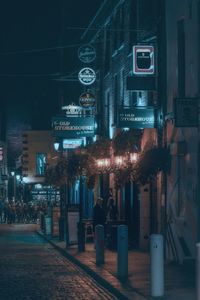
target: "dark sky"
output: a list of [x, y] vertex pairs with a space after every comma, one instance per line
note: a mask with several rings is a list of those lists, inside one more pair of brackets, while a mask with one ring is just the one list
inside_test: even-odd
[[[73, 83], [56, 81], [55, 78], [59, 78], [58, 73], [69, 74], [73, 72], [78, 76], [79, 61], [77, 55], [79, 37], [83, 31], [79, 28], [87, 26], [99, 7], [103, 0], [25, 0], [6, 0], [0, 2], [0, 118], [3, 122], [6, 132], [8, 146], [11, 150], [10, 156], [12, 161], [20, 154], [21, 145], [19, 141], [23, 130], [28, 129], [38, 130], [39, 129], [51, 129], [51, 117], [58, 113], [61, 105], [61, 98], [64, 105], [68, 102], [78, 102], [78, 97], [73, 95], [73, 91], [77, 91], [77, 85], [80, 82]], [[63, 61], [61, 59], [61, 50], [56, 47], [65, 46]], [[73, 47], [70, 45], [78, 45]]]
[[65, 50], [64, 60], [61, 64], [60, 57], [61, 51], [55, 48], [62, 45], [67, 46], [77, 44], [79, 36], [83, 30], [77, 29], [73, 29], [70, 27], [83, 27], [87, 25], [102, 2], [102, 0], [58, 0], [54, 1], [40, 0], [31, 0], [25, 1], [7, 0], [0, 3], [0, 85], [1, 83], [0, 91], [1, 101], [11, 99], [16, 103], [20, 103], [27, 100], [32, 93], [30, 101], [33, 101], [32, 96], [41, 98], [41, 92], [43, 96], [48, 95], [48, 90], [54, 87], [56, 83], [52, 79], [52, 75], [61, 71], [66, 74], [68, 74], [77, 68], [78, 60], [72, 61], [71, 57], [77, 52], [77, 47], [71, 47]]

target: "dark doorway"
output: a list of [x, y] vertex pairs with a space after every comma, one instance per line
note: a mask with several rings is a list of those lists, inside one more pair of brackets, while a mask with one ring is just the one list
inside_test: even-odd
[[140, 225], [139, 227], [140, 221], [140, 208], [139, 203], [138, 190], [137, 186], [133, 183], [126, 183], [125, 186], [125, 191], [124, 195], [125, 199], [125, 219], [128, 226], [129, 238], [129, 243], [132, 249], [133, 248], [139, 248], [139, 231]]

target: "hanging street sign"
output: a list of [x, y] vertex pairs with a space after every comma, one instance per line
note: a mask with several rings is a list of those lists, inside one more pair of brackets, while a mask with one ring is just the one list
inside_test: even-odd
[[82, 93], [79, 98], [79, 103], [81, 107], [86, 108], [94, 107], [95, 105], [96, 100], [94, 95], [93, 94], [89, 92], [84, 92], [86, 93]]
[[63, 139], [63, 149], [75, 149], [80, 147], [83, 143], [83, 139], [81, 138], [79, 139]]
[[52, 120], [52, 128], [56, 137], [70, 138], [75, 139], [73, 138], [89, 137], [93, 137], [95, 134], [95, 120], [94, 116], [83, 116], [71, 115], [69, 116], [63, 116], [53, 117]]
[[118, 115], [118, 124], [120, 128], [133, 128], [137, 129], [150, 128], [155, 128], [155, 109], [151, 108], [143, 108], [133, 107], [135, 108], [124, 109], [120, 109]]
[[133, 73], [137, 75], [150, 75], [154, 74], [155, 70], [154, 61], [154, 48], [153, 46], [139, 45], [135, 45], [137, 46], [133, 46]]
[[198, 121], [199, 103], [199, 99], [197, 98], [178, 98], [174, 99], [174, 113], [175, 123], [175, 127], [198, 127]]
[[78, 51], [78, 56], [80, 60], [84, 63], [90, 63], [94, 61], [96, 57], [96, 52], [93, 46], [88, 44], [89, 45], [84, 45], [79, 48]]
[[86, 68], [81, 69], [78, 75], [78, 78], [80, 82], [84, 85], [90, 85], [95, 82], [96, 78], [96, 74], [94, 70], [90, 68], [86, 67]]

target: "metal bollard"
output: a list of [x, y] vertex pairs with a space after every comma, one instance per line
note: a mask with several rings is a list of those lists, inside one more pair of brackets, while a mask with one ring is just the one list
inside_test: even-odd
[[96, 225], [95, 228], [95, 239], [96, 255], [96, 264], [99, 265], [104, 264], [104, 243], [105, 245], [104, 238], [104, 226], [102, 225]]
[[200, 243], [197, 243], [196, 246], [196, 299], [199, 300], [200, 300]]
[[125, 225], [119, 225], [117, 229], [117, 254], [118, 252], [117, 261], [117, 272], [118, 278], [124, 279], [128, 277], [128, 227]]
[[150, 237], [150, 256], [151, 260], [150, 273], [151, 293], [152, 298], [153, 297], [160, 297], [164, 296], [164, 255], [163, 240], [163, 236], [159, 234], [152, 234]]

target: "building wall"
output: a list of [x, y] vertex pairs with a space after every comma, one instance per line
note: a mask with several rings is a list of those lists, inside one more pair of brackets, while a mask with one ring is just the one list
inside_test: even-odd
[[[167, 144], [171, 149], [171, 171], [168, 177], [167, 186], [168, 219], [173, 231], [175, 246], [178, 252], [178, 259], [181, 263], [185, 258], [195, 257], [195, 244], [197, 240], [197, 233], [198, 221], [197, 217], [198, 203], [197, 195], [199, 162], [198, 159], [198, 148], [199, 132], [197, 128], [182, 127], [176, 128], [174, 124], [174, 120], [168, 120], [167, 125]], [[166, 28], [167, 50], [167, 113], [174, 112], [173, 106], [174, 98], [178, 97], [191, 98], [199, 96], [199, 14], [199, 1], [186, 1], [181, 0], [177, 1], [168, 0], [166, 3]], [[185, 38], [184, 46], [185, 48], [185, 55], [183, 62], [185, 69], [185, 77], [181, 78], [180, 70], [178, 68], [178, 58], [179, 54], [178, 47], [178, 29], [177, 24], [182, 19]], [[184, 142], [188, 148], [186, 152], [183, 156], [177, 149], [181, 142]], [[185, 91], [181, 91], [179, 87], [180, 77], [184, 88], [185, 85]]]
[[[127, 0], [125, 1], [105, 1], [105, 3], [97, 13], [89, 27], [94, 28], [98, 28], [97, 32], [86, 30], [84, 37], [84, 42], [96, 44], [98, 64], [96, 65], [100, 81], [96, 84], [99, 91], [97, 99], [99, 122], [99, 135], [108, 137], [111, 139], [122, 129], [117, 127], [117, 111], [119, 107], [132, 106], [137, 106], [139, 103], [139, 96], [144, 99], [143, 105], [148, 105], [153, 98], [157, 101], [157, 93], [142, 91], [131, 91], [126, 89], [126, 79], [128, 75], [133, 75], [132, 66], [132, 47], [138, 43], [147, 43], [148, 39], [152, 37], [155, 47], [156, 43], [157, 28], [160, 18], [156, 15], [160, 13], [160, 1], [151, 1], [151, 5], [146, 1], [135, 1]], [[138, 197], [139, 199], [140, 211], [138, 212], [140, 221], [140, 233], [139, 231], [140, 249], [148, 250], [149, 236], [151, 232], [150, 221], [150, 188], [141, 187]], [[157, 131], [153, 129], [142, 129], [143, 136], [141, 144], [143, 149], [147, 143], [156, 145], [158, 141], [157, 136]], [[126, 214], [124, 205], [131, 199], [124, 199], [126, 196], [123, 190], [114, 193], [117, 199], [122, 220]], [[110, 174], [109, 184], [112, 189], [114, 186], [114, 175]], [[161, 223], [160, 211], [157, 211], [157, 217], [159, 224]], [[159, 199], [160, 204], [161, 194], [157, 194], [155, 200]], [[159, 228], [161, 231], [161, 224]]]
[[22, 176], [25, 177], [25, 182], [30, 183], [39, 183], [44, 182], [44, 176], [39, 176], [36, 172], [36, 154], [39, 153], [43, 153], [47, 154], [47, 161], [46, 163], [50, 166], [55, 164], [58, 157], [58, 153], [55, 152], [54, 147], [54, 138], [52, 132], [53, 131], [26, 131], [23, 133], [22, 140], [23, 147], [22, 158]]

